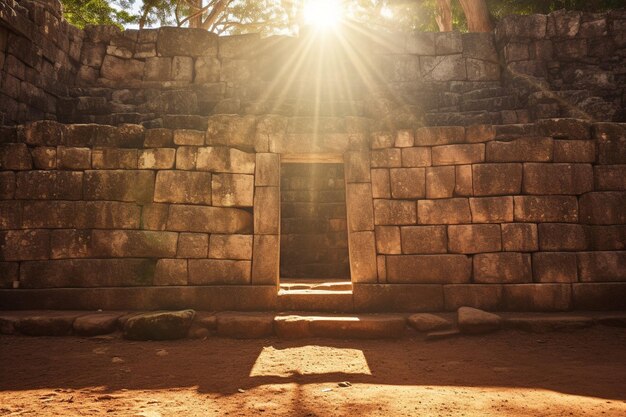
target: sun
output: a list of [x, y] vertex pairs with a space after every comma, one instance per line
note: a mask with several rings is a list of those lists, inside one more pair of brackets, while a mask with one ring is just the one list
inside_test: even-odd
[[304, 15], [305, 23], [318, 29], [330, 29], [336, 27], [343, 17], [343, 10], [341, 0], [307, 0], [307, 1], [304, 7]]

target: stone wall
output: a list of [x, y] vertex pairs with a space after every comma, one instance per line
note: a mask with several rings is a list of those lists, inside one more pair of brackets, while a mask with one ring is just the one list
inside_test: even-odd
[[343, 164], [319, 163], [282, 163], [281, 168], [281, 231], [280, 276], [288, 278], [341, 278], [349, 280], [350, 272], [348, 257], [348, 247], [345, 196], [345, 184]]
[[57, 118], [59, 98], [68, 97], [68, 86], [72, 85], [77, 74], [84, 35], [82, 31], [70, 25], [62, 18], [60, 3], [56, 1], [25, 1], [3, 0], [0, 3], [0, 125], [11, 125], [31, 120]]

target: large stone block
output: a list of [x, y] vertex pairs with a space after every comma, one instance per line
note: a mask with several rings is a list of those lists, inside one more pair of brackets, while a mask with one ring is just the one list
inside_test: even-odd
[[537, 225], [530, 223], [509, 223], [501, 225], [502, 233], [503, 248], [505, 251], [522, 252], [531, 252], [539, 250], [538, 239]]
[[157, 41], [157, 54], [160, 56], [178, 56], [182, 55], [195, 57], [206, 56], [217, 56], [218, 46], [218, 35], [199, 28], [185, 28], [161, 27], [158, 32]]
[[432, 165], [454, 165], [480, 163], [485, 161], [485, 145], [480, 143], [475, 144], [466, 144], [452, 145], [436, 146], [432, 148]]
[[577, 265], [576, 254], [571, 253], [557, 252], [550, 253], [544, 252], [532, 253], [533, 277], [535, 282], [546, 283], [564, 283], [577, 282]]
[[580, 217], [580, 222], [584, 224], [596, 224], [600, 225], [621, 224], [626, 224], [626, 210], [623, 209], [626, 207], [626, 192], [593, 192], [581, 196], [579, 201]]
[[515, 221], [528, 222], [565, 222], [570, 223], [578, 221], [578, 203], [576, 197], [570, 196], [514, 196], [514, 217]]
[[547, 162], [552, 160], [554, 151], [554, 139], [546, 137], [525, 137], [506, 142], [495, 141], [487, 143], [486, 148], [486, 160], [489, 162]]
[[61, 230], [52, 230], [50, 237], [50, 245], [51, 259], [82, 258], [92, 257], [91, 230], [63, 229]]
[[188, 129], [178, 129], [173, 131], [173, 140], [174, 144], [178, 145], [189, 146], [203, 146], [205, 142], [205, 132], [201, 131], [194, 130]]
[[386, 200], [378, 199], [374, 201], [374, 223], [377, 225], [412, 225], [417, 223], [417, 212], [415, 202], [410, 201], [392, 200]]
[[211, 205], [211, 174], [202, 172], [172, 171], [158, 171], [156, 179], [154, 202], [160, 202], [202, 204]]
[[407, 254], [434, 254], [447, 252], [447, 234], [445, 226], [408, 226], [400, 228], [402, 253]]
[[209, 251], [209, 258], [216, 259], [250, 260], [252, 259], [253, 242], [253, 235], [227, 235], [213, 234], [210, 236]]
[[198, 153], [198, 147], [190, 147], [180, 146], [176, 151], [176, 170], [196, 170], [196, 165]]
[[178, 238], [178, 233], [172, 232], [150, 231], [110, 230], [93, 230], [91, 237], [92, 252], [95, 257], [112, 257], [116, 258], [120, 257], [139, 258], [173, 258], [176, 254]]
[[82, 198], [83, 172], [59, 171], [29, 171], [27, 172], [18, 172], [16, 176], [16, 182], [15, 199], [48, 199], [71, 200], [78, 200]]
[[15, 173], [11, 171], [7, 171], [5, 172], [0, 172], [0, 200], [13, 199], [15, 194], [16, 181], [15, 177]]
[[348, 217], [349, 231], [366, 231], [374, 229], [374, 215], [372, 203], [372, 193], [371, 184], [367, 183], [355, 183], [351, 184], [347, 184], [346, 193], [346, 201]]
[[5, 144], [0, 146], [0, 170], [27, 170], [32, 169], [32, 158], [25, 144], [10, 143], [12, 144]]
[[458, 253], [469, 254], [487, 252], [496, 252], [501, 250], [501, 234], [499, 225], [452, 225], [448, 227], [448, 248], [451, 253]]
[[626, 191], [626, 164], [622, 165], [599, 165], [594, 167], [594, 178], [595, 190], [602, 191]]
[[373, 284], [359, 284], [354, 286], [353, 293], [354, 309], [357, 311], [380, 312], [399, 311], [411, 312], [440, 311], [443, 309], [443, 293], [441, 285], [422, 284], [412, 285], [393, 284], [389, 285]]
[[279, 265], [280, 237], [277, 235], [254, 235], [253, 250], [252, 273], [252, 285], [277, 285], [279, 277]]
[[104, 59], [100, 71], [102, 77], [114, 81], [118, 81], [141, 80], [143, 76], [145, 63], [143, 61], [134, 59], [123, 59], [110, 55], [104, 56]]
[[255, 186], [279, 186], [280, 180], [280, 160], [278, 154], [268, 153], [257, 153], [256, 156], [255, 179]]
[[138, 163], [138, 149], [107, 148], [102, 148], [92, 150], [92, 167], [95, 169], [137, 169]]
[[432, 152], [430, 147], [411, 147], [409, 148], [403, 148], [401, 151], [401, 165], [404, 167], [426, 167], [432, 165], [432, 158], [431, 154]]
[[226, 260], [209, 259], [205, 260], [188, 260], [188, 270], [189, 274], [188, 281], [190, 285], [239, 284], [249, 284], [251, 279], [251, 261]]
[[450, 198], [454, 195], [455, 183], [455, 167], [451, 166], [443, 166], [439, 167], [430, 167], [426, 168], [426, 198]]
[[445, 304], [445, 309], [449, 311], [456, 311], [458, 308], [466, 306], [491, 311], [498, 311], [502, 309], [503, 285], [485, 284], [450, 284], [443, 287]]
[[148, 230], [166, 230], [169, 208], [169, 204], [160, 204], [156, 203], [154, 204], [144, 204], [141, 208], [141, 229]]
[[139, 202], [152, 202], [155, 179], [155, 175], [153, 171], [117, 170], [110, 170], [106, 171], [85, 171], [84, 184], [84, 198], [88, 200], [113, 200]]
[[461, 81], [466, 79], [467, 75], [465, 58], [460, 54], [456, 55], [430, 56], [424, 56], [420, 57], [421, 76], [426, 80], [433, 81], [453, 81], [457, 80]]
[[155, 270], [156, 260], [148, 259], [65, 259], [67, 260], [35, 261], [24, 262], [20, 269], [20, 286], [27, 289], [38, 288], [61, 288], [76, 287], [80, 288], [91, 287], [111, 287], [144, 286], [151, 285]]
[[253, 206], [254, 186], [254, 175], [230, 174], [213, 174], [212, 179], [212, 201], [214, 206], [226, 206], [249, 207]]
[[167, 226], [168, 230], [187, 232], [216, 233], [252, 233], [253, 223], [252, 214], [247, 211], [235, 208], [211, 207], [184, 205], [171, 205], [169, 212]]
[[623, 311], [626, 307], [626, 284], [622, 283], [572, 283], [573, 307], [578, 310], [604, 310]]
[[418, 128], [416, 132], [415, 144], [419, 146], [431, 146], [453, 144], [465, 142], [465, 128], [461, 126], [443, 126], [441, 127], [426, 127]]
[[201, 233], [180, 233], [179, 235], [177, 251], [177, 258], [207, 258], [208, 254], [209, 240], [209, 235]]
[[557, 163], [551, 164], [525, 163], [524, 168], [523, 189], [524, 193], [530, 194], [551, 195], [567, 194], [568, 195], [579, 195], [593, 190], [593, 171], [591, 165], [587, 164], [563, 164]]
[[582, 141], [580, 140], [554, 140], [554, 162], [590, 163], [594, 163], [596, 160], [596, 145], [595, 141], [589, 140]]
[[83, 148], [59, 146], [56, 153], [57, 159], [56, 165], [58, 169], [75, 170], [82, 170], [91, 168], [91, 150], [88, 148]]
[[0, 260], [5, 261], [18, 261], [33, 260], [48, 259], [50, 255], [50, 232], [47, 230], [11, 230], [0, 232]]
[[481, 283], [515, 283], [532, 282], [531, 262], [531, 258], [530, 254], [517, 253], [511, 252], [502, 252], [500, 253], [486, 253], [475, 255], [473, 261], [474, 282]]
[[144, 136], [144, 147], [148, 148], [157, 147], [155, 148], [166, 147], [170, 147], [174, 145], [173, 138], [173, 131], [169, 129], [159, 128], [152, 129], [146, 129]]
[[604, 251], [600, 252], [581, 252], [577, 253], [579, 280], [582, 282], [599, 282], [626, 281], [626, 251]]
[[146, 59], [144, 68], [144, 72], [143, 79], [146, 81], [169, 81], [172, 69], [172, 59], [169, 57], [151, 57]]
[[461, 165], [459, 166], [455, 166], [455, 187], [454, 194], [457, 196], [469, 196], [473, 195], [473, 180], [472, 165]]
[[197, 170], [224, 173], [254, 174], [255, 170], [255, 154], [241, 151], [237, 149], [222, 147], [202, 147], [197, 149], [196, 166]]
[[32, 161], [34, 169], [48, 170], [57, 168], [57, 149], [53, 147], [36, 147], [31, 150]]
[[221, 63], [217, 58], [213, 57], [198, 57], [195, 61], [194, 70], [195, 76], [194, 83], [198, 84], [209, 83], [215, 83], [219, 82], [221, 67]]
[[398, 254], [402, 253], [401, 245], [400, 230], [399, 226], [375, 226], [376, 249], [378, 254]]
[[171, 169], [174, 167], [176, 150], [171, 148], [153, 148], [151, 149], [142, 150], [138, 155], [138, 169]]
[[522, 164], [510, 163], [492, 163], [488, 164], [478, 164], [472, 166], [473, 186], [474, 195], [507, 195], [518, 194], [521, 192], [522, 180]]
[[187, 285], [188, 279], [188, 275], [187, 260], [183, 259], [159, 259], [157, 262], [154, 276], [153, 285], [162, 286], [174, 286]]
[[471, 214], [468, 199], [462, 198], [452, 198], [454, 199], [434, 200], [420, 200], [417, 202], [418, 220], [418, 224], [452, 224], [471, 223]]
[[473, 223], [494, 223], [513, 222], [513, 197], [508, 197], [496, 197], [470, 198], [469, 200]]
[[425, 196], [425, 168], [395, 168], [390, 170], [391, 196], [396, 199], [413, 199], [420, 198]]
[[550, 223], [543, 223], [538, 225], [539, 248], [543, 251], [582, 251], [588, 249], [588, 242], [585, 231], [582, 225], [576, 224]]
[[537, 122], [540, 132], [546, 136], [563, 139], [583, 140], [591, 138], [591, 123], [585, 120], [566, 118], [562, 118], [560, 119], [543, 119]]
[[15, 262], [0, 262], [0, 288], [12, 288], [14, 281], [18, 281], [19, 277], [19, 263]]
[[514, 311], [535, 311], [539, 312], [564, 311], [571, 309], [572, 305], [572, 297], [571, 284], [513, 284], [511, 285], [505, 285], [503, 289], [503, 306], [505, 310]]
[[376, 253], [375, 236], [373, 231], [349, 232], [349, 246], [350, 270], [352, 282], [357, 283], [376, 283], [378, 274], [377, 272]]
[[183, 56], [175, 56], [172, 60], [171, 79], [175, 81], [186, 82], [191, 82], [193, 79], [194, 62], [191, 57]]
[[345, 164], [345, 178], [348, 183], [369, 182], [371, 181], [370, 172], [370, 153], [366, 151], [355, 152], [348, 152], [344, 154]]
[[456, 283], [469, 283], [471, 274], [472, 264], [471, 258], [464, 255], [400, 255], [400, 256], [387, 256], [387, 281], [390, 283], [431, 283], [435, 284]]
[[371, 168], [385, 168], [402, 167], [402, 152], [409, 148], [402, 149], [394, 148], [387, 149], [372, 150], [371, 155]]
[[585, 226], [587, 232], [591, 250], [622, 250], [626, 249], [626, 225], [610, 225], [606, 226]]
[[372, 193], [372, 198], [391, 198], [390, 175], [388, 169], [371, 169]]
[[278, 187], [256, 187], [254, 195], [254, 234], [265, 234], [276, 235], [280, 233], [280, 196]]

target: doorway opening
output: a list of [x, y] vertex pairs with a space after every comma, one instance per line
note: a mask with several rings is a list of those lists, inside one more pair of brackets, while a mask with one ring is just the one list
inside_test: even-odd
[[318, 159], [311, 161], [285, 157], [281, 161], [280, 195], [281, 213], [280, 260], [280, 286], [284, 289], [336, 289], [343, 290], [347, 286], [351, 286], [348, 244], [344, 166], [340, 155], [336, 158]]

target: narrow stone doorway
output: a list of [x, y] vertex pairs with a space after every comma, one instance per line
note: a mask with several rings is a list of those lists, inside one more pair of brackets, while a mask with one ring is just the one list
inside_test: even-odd
[[281, 285], [287, 283], [300, 283], [317, 284], [341, 281], [350, 281], [350, 264], [349, 260], [344, 165], [338, 161], [330, 162], [295, 162], [286, 158], [281, 164], [280, 194], [281, 214], [280, 258], [280, 275]]

